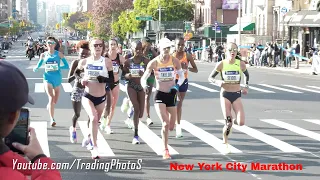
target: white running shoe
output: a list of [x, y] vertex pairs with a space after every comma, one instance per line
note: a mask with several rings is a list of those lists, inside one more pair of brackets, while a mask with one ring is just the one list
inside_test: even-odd
[[132, 144], [140, 144], [139, 137], [140, 136], [135, 136], [133, 139]]
[[110, 126], [106, 126], [104, 130], [106, 133], [107, 134], [113, 134], [113, 132]]
[[146, 123], [147, 121], [147, 126], [149, 126], [153, 125], [153, 121], [149, 118], [147, 118]]
[[124, 113], [127, 112], [127, 111], [129, 107], [129, 101], [127, 97], [126, 96], [123, 100], [121, 107], [121, 111]]
[[180, 138], [183, 137], [182, 133], [182, 129], [180, 125], [181, 124], [176, 124], [176, 138]]

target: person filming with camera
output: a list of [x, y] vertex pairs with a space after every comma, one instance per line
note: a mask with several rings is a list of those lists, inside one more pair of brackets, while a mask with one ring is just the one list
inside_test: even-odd
[[[0, 164], [0, 179], [3, 180], [28, 180], [30, 175], [32, 180], [41, 180], [43, 179], [58, 180], [62, 179], [59, 171], [54, 169], [50, 170], [49, 169], [55, 162], [44, 154], [36, 136], [35, 129], [29, 127], [29, 110], [23, 107], [28, 103], [34, 105], [34, 100], [29, 95], [29, 90], [27, 80], [21, 71], [13, 65], [5, 61], [0, 61], [0, 82], [1, 86], [0, 91]], [[33, 167], [41, 167], [40, 164], [46, 164], [47, 168], [38, 169]], [[21, 169], [16, 166], [19, 164], [23, 164]], [[30, 161], [26, 160], [25, 155]]]

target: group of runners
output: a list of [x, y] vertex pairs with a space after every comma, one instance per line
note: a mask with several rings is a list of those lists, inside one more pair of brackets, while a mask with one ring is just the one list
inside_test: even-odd
[[[128, 127], [134, 129], [132, 144], [140, 144], [138, 129], [140, 120], [143, 116], [145, 110], [147, 115], [146, 122], [149, 127], [153, 124], [150, 114], [150, 100], [154, 86], [156, 90], [154, 96], [154, 106], [157, 114], [162, 123], [163, 159], [171, 159], [168, 147], [168, 141], [169, 131], [176, 129], [176, 138], [183, 137], [180, 123], [182, 111], [182, 105], [188, 89], [188, 72], [198, 73], [198, 69], [191, 55], [185, 52], [185, 42], [183, 38], [175, 39], [176, 52], [170, 53], [172, 42], [165, 37], [159, 41], [159, 55], [152, 47], [147, 37], [141, 41], [135, 41], [131, 43], [132, 55], [121, 56], [118, 51], [118, 42], [115, 38], [105, 42], [98, 38], [93, 38], [89, 41], [80, 41], [76, 47], [79, 54], [78, 59], [72, 61], [68, 75], [68, 83], [74, 82], [73, 90], [71, 94], [71, 100], [74, 111], [70, 128], [70, 142], [77, 143], [77, 129], [76, 124], [83, 106], [88, 116], [88, 133], [82, 141], [82, 146], [92, 151], [92, 159], [100, 158], [97, 141], [97, 136], [99, 128], [107, 134], [112, 134], [111, 124], [120, 92], [119, 81], [124, 78], [127, 97], [124, 97], [121, 110], [129, 116], [125, 122]], [[237, 44], [229, 43], [227, 50], [227, 58], [217, 64], [208, 80], [221, 86], [221, 106], [226, 123], [223, 129], [223, 142], [227, 144], [227, 140], [233, 123], [239, 125], [244, 125], [244, 114], [241, 99], [241, 93], [247, 94], [249, 76], [246, 66], [242, 61], [235, 59], [238, 49]], [[69, 69], [67, 61], [61, 53], [55, 50], [56, 42], [55, 37], [48, 37], [46, 42], [49, 50], [41, 54], [38, 64], [33, 71], [37, 71], [44, 63], [45, 69], [43, 76], [46, 91], [49, 100], [47, 107], [50, 117], [52, 128], [57, 123], [54, 117], [54, 108], [58, 101], [62, 80], [61, 69]], [[242, 74], [246, 76], [245, 80], [246, 86], [242, 91], [240, 85]], [[235, 110], [236, 116], [232, 121], [231, 109]], [[214, 79], [220, 72], [222, 80]]]

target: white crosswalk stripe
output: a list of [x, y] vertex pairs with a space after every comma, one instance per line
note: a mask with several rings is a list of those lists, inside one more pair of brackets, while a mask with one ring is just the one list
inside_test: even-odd
[[320, 93], [320, 91], [318, 91], [310, 89], [299, 87], [291, 85], [282, 85], [284, 86], [293, 88], [305, 91], [307, 91], [316, 93]]
[[[307, 147], [302, 145], [301, 149], [272, 136], [264, 133], [258, 130], [263, 130], [263, 128], [255, 129], [245, 125], [241, 126], [234, 125], [233, 128], [243, 134], [251, 137], [271, 146], [276, 148], [285, 153], [310, 153], [302, 149]], [[189, 133], [193, 136], [198, 138], [200, 141], [205, 143], [212, 147], [221, 154], [225, 154], [227, 149], [225, 144], [223, 144], [221, 139], [197, 126], [186, 120], [181, 120], [181, 128]], [[164, 147], [163, 147], [161, 138], [157, 135], [142, 122], [139, 122], [139, 136], [150, 148], [158, 156], [162, 155]], [[282, 132], [287, 130], [295, 133], [315, 140], [320, 142], [320, 134], [305, 129], [276, 119], [261, 119], [261, 121], [266, 123], [266, 125], [277, 126], [286, 130], [281, 130]], [[48, 122], [44, 121], [31, 121], [30, 126], [34, 128], [39, 142], [45, 154], [50, 157], [50, 150], [48, 134], [47, 130], [48, 126]], [[102, 157], [111, 157], [120, 155], [115, 153], [109, 145], [108, 142], [113, 140], [107, 140], [99, 130], [97, 140], [99, 155]], [[86, 121], [78, 121], [79, 128], [77, 131], [82, 133], [85, 138], [89, 134]], [[244, 151], [231, 145], [229, 145], [230, 152], [236, 154], [250, 153], [250, 150]], [[312, 123], [320, 126], [320, 120], [316, 119], [301, 119], [304, 121]], [[183, 156], [184, 152], [177, 152], [174, 147], [168, 146], [170, 154], [179, 154]], [[223, 125], [225, 120], [215, 120]], [[245, 146], [256, 146], [254, 140], [251, 144]], [[126, 151], [125, 155], [129, 155], [131, 153]], [[185, 141], [182, 137], [179, 141]], [[261, 151], [266, 152], [262, 148]], [[267, 130], [270, 127], [266, 127]], [[233, 138], [232, 134], [230, 138]], [[80, 146], [80, 142], [77, 144]]]
[[264, 120], [260, 120], [262, 121], [279, 127], [282, 128], [286, 129], [295, 133], [298, 134], [308, 137], [315, 140], [320, 141], [320, 134], [304, 129], [297, 126], [274, 119], [266, 119]]
[[303, 93], [301, 92], [292, 90], [279, 87], [265, 84], [260, 84], [258, 85], [265, 86], [266, 87], [275, 89], [288, 92], [295, 93]]
[[308, 87], [316, 89], [320, 89], [320, 87], [314, 86], [306, 86]]
[[[259, 87], [259, 88], [255, 86], [250, 86], [250, 92], [260, 92], [273, 94], [278, 93], [286, 92], [298, 94], [307, 93], [320, 93], [320, 91], [316, 90], [313, 90], [319, 87], [313, 86], [306, 86], [314, 89], [310, 89], [291, 85], [280, 85], [291, 88], [293, 89], [290, 89], [277, 86], [273, 85], [265, 84], [256, 84], [261, 87]], [[190, 93], [197, 93], [196, 89], [200, 90], [199, 89], [209, 93], [219, 93], [220, 91], [220, 87], [215, 87], [217, 86], [211, 83], [208, 84], [211, 85], [211, 88], [194, 82], [189, 82], [189, 88], [191, 88], [192, 89], [187, 91]], [[45, 93], [44, 88], [44, 83], [34, 83], [34, 93]], [[62, 83], [61, 86], [64, 92], [68, 93], [72, 92], [72, 85], [69, 83]], [[122, 92], [126, 92], [126, 84], [125, 86], [122, 82], [118, 84]], [[42, 78], [26, 78], [29, 80], [42, 80]], [[153, 92], [155, 92], [157, 88], [153, 87]], [[269, 88], [267, 89], [266, 89], [262, 89], [262, 87]], [[295, 90], [291, 90], [294, 89], [299, 89], [300, 91]], [[273, 91], [269, 90], [267, 90], [270, 89], [275, 89]], [[63, 78], [64, 81], [67, 78]]]
[[[233, 125], [233, 128], [248, 135], [252, 137], [260, 140], [284, 152], [305, 152], [305, 151], [280, 140], [256, 130], [245, 125], [243, 126]], [[226, 122], [223, 120], [216, 120], [219, 122], [223, 124]]]

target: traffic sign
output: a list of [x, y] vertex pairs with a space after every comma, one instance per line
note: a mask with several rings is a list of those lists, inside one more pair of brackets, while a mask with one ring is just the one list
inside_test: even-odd
[[193, 34], [191, 33], [185, 33], [184, 36], [184, 40], [186, 41], [190, 40], [193, 36]]
[[280, 11], [282, 14], [283, 15], [285, 15], [288, 11], [289, 10], [285, 7], [282, 7]]
[[137, 15], [136, 20], [145, 21], [151, 21], [153, 19], [152, 16], [138, 16]]
[[220, 26], [217, 26], [216, 29], [216, 33], [220, 33], [221, 31], [221, 30]]
[[185, 22], [185, 30], [190, 30], [191, 28], [191, 22]]

